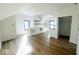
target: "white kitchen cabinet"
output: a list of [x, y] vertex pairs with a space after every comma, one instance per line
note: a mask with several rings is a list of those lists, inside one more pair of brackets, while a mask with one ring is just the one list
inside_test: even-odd
[[37, 27], [44, 27], [45, 25], [45, 24], [42, 18], [42, 15], [34, 15], [34, 26]]
[[4, 41], [10, 40], [16, 38], [18, 35], [23, 33], [24, 32], [24, 28], [23, 19], [19, 19], [19, 16], [18, 18], [15, 14], [14, 16], [9, 17], [1, 21], [0, 20], [1, 27], [1, 31], [0, 29], [1, 33], [1, 40]]

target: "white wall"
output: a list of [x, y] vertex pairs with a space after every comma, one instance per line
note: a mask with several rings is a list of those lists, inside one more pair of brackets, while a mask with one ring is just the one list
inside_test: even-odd
[[78, 36], [78, 25], [79, 21], [78, 23], [79, 17], [77, 13], [76, 15], [72, 15], [72, 22], [71, 33], [70, 42], [77, 44]]
[[14, 15], [16, 16], [16, 33], [19, 34], [24, 32], [24, 27], [23, 23], [24, 19], [23, 20], [22, 16], [18, 15]]
[[29, 20], [30, 22], [30, 27], [33, 27], [34, 26], [33, 21], [33, 16], [25, 15], [21, 14], [17, 14], [16, 17], [16, 26], [17, 34], [23, 34], [25, 32], [24, 29], [24, 20]]
[[2, 44], [1, 35], [1, 31], [0, 34], [0, 51], [1, 49], [1, 42]]
[[79, 29], [78, 31], [78, 38], [77, 47], [76, 52], [79, 56]]
[[78, 16], [79, 10], [78, 12], [79, 9], [77, 7], [79, 6], [72, 6], [68, 8], [66, 8], [64, 7], [58, 10], [58, 15], [59, 17], [68, 16], [72, 16], [72, 20], [71, 29], [70, 42], [75, 43], [73, 44], [77, 44], [78, 34], [77, 36], [78, 32], [77, 34], [78, 30], [78, 18], [79, 20]]

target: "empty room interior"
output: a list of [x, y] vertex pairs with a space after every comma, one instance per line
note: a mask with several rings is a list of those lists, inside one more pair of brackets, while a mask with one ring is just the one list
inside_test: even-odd
[[0, 55], [79, 55], [79, 4], [77, 3], [0, 3]]

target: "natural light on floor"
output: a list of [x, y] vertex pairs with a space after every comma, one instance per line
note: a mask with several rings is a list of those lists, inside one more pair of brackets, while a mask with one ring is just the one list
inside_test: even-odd
[[29, 43], [28, 41], [28, 37], [26, 33], [25, 35], [23, 35], [20, 46], [16, 55], [21, 55], [30, 54], [32, 49], [32, 48]]

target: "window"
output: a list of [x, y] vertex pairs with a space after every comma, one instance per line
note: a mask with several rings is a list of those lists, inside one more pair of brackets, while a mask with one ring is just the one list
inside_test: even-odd
[[26, 32], [27, 28], [31, 27], [30, 26], [30, 21], [28, 20], [24, 20], [24, 29]]
[[55, 29], [56, 27], [56, 25], [55, 20], [50, 20], [49, 23], [49, 28]]

